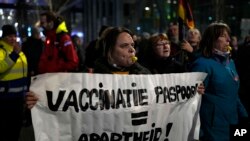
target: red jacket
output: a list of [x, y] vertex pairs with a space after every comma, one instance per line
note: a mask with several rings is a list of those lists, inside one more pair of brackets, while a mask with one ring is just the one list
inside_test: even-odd
[[[79, 61], [78, 58], [76, 50], [73, 44], [69, 35], [67, 34], [63, 34], [59, 36], [60, 38], [61, 39], [57, 39], [56, 31], [54, 30], [50, 31], [49, 30], [46, 34], [46, 37], [45, 48], [41, 56], [39, 63], [39, 73], [56, 72], [64, 72], [73, 71], [77, 69]], [[58, 42], [59, 40], [59, 44]]]

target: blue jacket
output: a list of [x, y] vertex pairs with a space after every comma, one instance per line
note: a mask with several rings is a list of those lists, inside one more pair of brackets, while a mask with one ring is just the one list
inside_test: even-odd
[[230, 134], [229, 132], [229, 128], [231, 124], [237, 124], [240, 117], [248, 117], [247, 113], [240, 100], [238, 96], [239, 82], [239, 78], [233, 60], [229, 60], [221, 56], [214, 56], [210, 58], [201, 57], [196, 60], [192, 66], [192, 71], [199, 72], [206, 72], [207, 76], [204, 82], [206, 90], [204, 95], [202, 97], [201, 107], [200, 111], [201, 125], [201, 140], [218, 141], [229, 141]]

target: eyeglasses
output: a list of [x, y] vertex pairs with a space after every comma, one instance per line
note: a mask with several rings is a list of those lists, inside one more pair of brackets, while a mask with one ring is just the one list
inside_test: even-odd
[[166, 43], [157, 43], [156, 46], [165, 46], [171, 44], [168, 42], [164, 42]]

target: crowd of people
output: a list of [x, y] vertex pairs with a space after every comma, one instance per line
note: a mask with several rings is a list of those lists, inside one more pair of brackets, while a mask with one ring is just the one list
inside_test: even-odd
[[99, 37], [88, 45], [85, 49], [77, 36], [70, 36], [64, 19], [52, 12], [46, 12], [41, 14], [40, 24], [46, 37], [45, 42], [41, 38], [37, 28], [34, 28], [31, 37], [21, 45], [16, 41], [17, 35], [16, 28], [12, 25], [4, 25], [2, 28], [3, 34], [0, 43], [0, 108], [2, 112], [0, 119], [0, 140], [18, 141], [19, 136], [23, 121], [23, 112], [25, 108], [31, 109], [36, 104], [39, 99], [34, 92], [29, 91], [30, 81], [31, 77], [40, 74], [52, 72], [65, 72], [115, 74], [162, 74], [192, 72], [204, 72], [208, 74], [204, 82], [198, 88], [198, 93], [202, 95], [202, 99], [200, 111], [201, 126], [200, 137], [201, 141], [214, 141], [229, 140], [229, 129], [231, 124], [237, 124], [242, 121], [248, 121], [249, 107], [247, 97], [247, 89], [250, 83], [249, 73], [250, 65], [247, 58], [250, 51], [250, 36], [247, 36], [243, 44], [239, 45], [236, 37], [231, 36], [231, 32], [229, 27], [226, 23], [218, 22], [211, 23], [202, 34], [197, 28], [189, 29], [185, 38], [180, 42], [178, 36], [179, 32], [177, 23], [170, 24], [166, 33], [157, 33], [153, 34], [148, 38], [141, 40], [127, 28], [123, 27], [119, 27], [105, 26], [100, 30]]

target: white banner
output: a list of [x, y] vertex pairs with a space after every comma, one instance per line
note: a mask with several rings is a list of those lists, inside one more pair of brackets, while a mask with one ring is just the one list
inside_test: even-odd
[[196, 92], [197, 87], [206, 77], [206, 73], [184, 73], [156, 75], [124, 75], [102, 74], [66, 73], [49, 73], [32, 77], [34, 78], [30, 89], [39, 95], [39, 100], [34, 108], [32, 108], [32, 117], [36, 141], [183, 141], [192, 140], [198, 136], [199, 130], [199, 122], [198, 113], [201, 96]]

